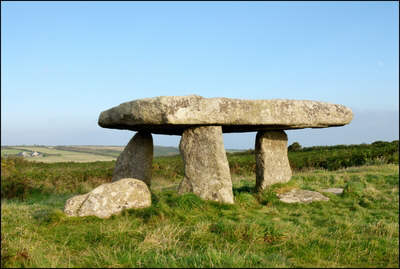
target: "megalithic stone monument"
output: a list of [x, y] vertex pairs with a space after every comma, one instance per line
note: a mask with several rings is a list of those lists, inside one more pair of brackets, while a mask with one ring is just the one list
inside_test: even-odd
[[[256, 186], [258, 190], [262, 190], [273, 184], [287, 182], [291, 176], [291, 172], [287, 156], [287, 137], [284, 130], [307, 128], [322, 128], [346, 125], [351, 122], [353, 115], [350, 109], [342, 105], [323, 102], [303, 100], [272, 99], [268, 100], [247, 100], [224, 98], [206, 98], [196, 95], [188, 96], [164, 96], [140, 99], [124, 103], [102, 112], [99, 117], [98, 123], [101, 127], [136, 131], [147, 136], [146, 143], [137, 146], [132, 142], [117, 161], [116, 167], [125, 167], [123, 171], [141, 171], [142, 178], [149, 186], [150, 182], [151, 171], [144, 170], [151, 169], [151, 165], [146, 165], [141, 168], [129, 168], [129, 165], [134, 166], [148, 164], [152, 159], [152, 155], [145, 153], [152, 151], [151, 133], [173, 135], [181, 135], [180, 151], [183, 157], [185, 165], [185, 175], [179, 187], [179, 192], [193, 192], [203, 198], [233, 204], [232, 184], [230, 180], [229, 170], [223, 146], [222, 133], [241, 132], [257, 132], [256, 141]], [[144, 161], [126, 161], [134, 157], [126, 152], [137, 152], [146, 158], [135, 158]], [[117, 180], [118, 176], [114, 175], [113, 179]], [[129, 172], [123, 176], [130, 176]]]

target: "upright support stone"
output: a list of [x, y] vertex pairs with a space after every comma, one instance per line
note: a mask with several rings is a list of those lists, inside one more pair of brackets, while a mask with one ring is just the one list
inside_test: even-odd
[[151, 133], [145, 132], [138, 132], [129, 142], [123, 151], [119, 156], [117, 160], [112, 180], [113, 182], [123, 178], [134, 178], [139, 179], [143, 181], [150, 187], [151, 181], [151, 175], [153, 155], [153, 141]]
[[256, 136], [255, 146], [256, 168], [256, 189], [263, 190], [269, 186], [276, 183], [285, 183], [289, 181], [292, 175], [287, 153], [287, 134], [282, 130], [278, 130], [276, 131], [259, 131]]
[[179, 193], [193, 192], [195, 194], [206, 200], [212, 200], [225, 203], [233, 203], [232, 183], [230, 173], [229, 166], [224, 147], [222, 135], [222, 126], [203, 126], [199, 127], [189, 128], [184, 131], [182, 135], [179, 147], [181, 153], [183, 157], [185, 173], [184, 178], [180, 184], [178, 189]]

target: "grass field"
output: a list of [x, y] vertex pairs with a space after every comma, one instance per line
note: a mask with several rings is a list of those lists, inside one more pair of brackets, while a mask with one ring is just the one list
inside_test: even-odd
[[71, 161], [78, 162], [83, 162], [104, 161], [108, 161], [115, 160], [117, 157], [97, 155], [85, 152], [79, 152], [64, 150], [59, 150], [54, 148], [40, 147], [36, 147], [31, 146], [27, 147], [18, 147], [18, 149], [32, 151], [37, 151], [37, 152], [49, 154], [49, 156], [43, 157], [29, 158], [30, 161], [36, 161], [49, 163], [58, 162], [67, 162]]
[[[227, 154], [232, 174], [235, 205], [226, 205], [202, 200], [193, 194], [177, 195], [176, 188], [183, 176], [182, 159], [178, 156], [155, 158], [153, 164], [152, 207], [140, 210], [126, 210], [110, 219], [66, 217], [62, 211], [66, 200], [74, 195], [87, 192], [111, 179], [115, 162], [69, 163], [37, 163], [20, 161], [14, 164], [2, 159], [2, 202], [1, 213], [2, 267], [395, 267], [399, 268], [399, 164], [366, 165], [332, 171], [313, 169], [295, 171], [291, 180], [286, 184], [278, 184], [263, 193], [254, 193], [255, 177], [253, 168], [254, 156], [239, 154]], [[319, 191], [328, 187], [344, 187], [343, 195], [325, 194], [331, 201], [306, 204], [286, 204], [279, 201], [276, 194], [297, 188]], [[12, 181], [22, 180], [26, 190], [13, 189]], [[20, 191], [15, 198], [6, 198], [7, 194]], [[3, 189], [10, 191], [3, 195]]]
[[3, 157], [7, 155], [16, 155], [21, 152], [24, 150], [21, 150], [12, 148], [8, 148], [6, 149], [2, 149], [1, 152], [1, 157]]

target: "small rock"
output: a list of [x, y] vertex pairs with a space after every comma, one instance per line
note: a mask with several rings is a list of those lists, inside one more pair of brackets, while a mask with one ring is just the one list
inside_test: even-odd
[[150, 207], [151, 203], [151, 194], [146, 184], [141, 180], [130, 178], [124, 178], [112, 183], [107, 183], [99, 186], [87, 194], [75, 196], [67, 200], [64, 210], [65, 214], [69, 216], [88, 216], [93, 215], [102, 218], [107, 218], [114, 214], [118, 213], [125, 209]]
[[309, 203], [315, 201], [329, 201], [329, 198], [325, 196], [318, 192], [306, 190], [298, 189], [294, 189], [289, 192], [281, 194], [278, 195], [280, 201], [287, 203], [298, 203], [296, 202], [305, 203]]
[[343, 192], [343, 188], [330, 188], [326, 189], [323, 189], [320, 191], [324, 192], [336, 194], [339, 195], [337, 194], [342, 194]]

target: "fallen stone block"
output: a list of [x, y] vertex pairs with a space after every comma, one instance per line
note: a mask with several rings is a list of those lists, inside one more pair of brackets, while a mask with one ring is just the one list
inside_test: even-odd
[[294, 189], [290, 191], [282, 194], [279, 194], [278, 197], [282, 202], [287, 203], [308, 203], [316, 201], [329, 201], [329, 198], [325, 196], [318, 192], [306, 190], [298, 189]]
[[146, 184], [140, 180], [132, 178], [124, 178], [112, 183], [107, 183], [99, 186], [87, 194], [74, 196], [67, 201], [64, 210], [65, 214], [69, 216], [96, 216], [100, 218], [107, 218], [114, 214], [118, 213], [125, 209], [136, 208], [143, 208], [151, 206], [151, 194]]
[[329, 193], [338, 194], [336, 195], [342, 194], [344, 189], [342, 188], [330, 188], [326, 189], [323, 189], [320, 191]]

